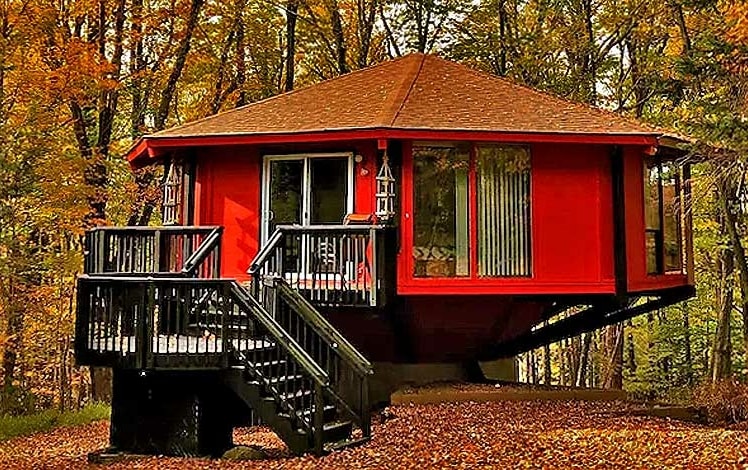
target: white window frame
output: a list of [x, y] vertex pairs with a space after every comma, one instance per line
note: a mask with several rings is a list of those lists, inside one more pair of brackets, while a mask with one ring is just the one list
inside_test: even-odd
[[339, 158], [344, 157], [348, 159], [347, 170], [347, 189], [346, 212], [351, 214], [354, 209], [354, 156], [352, 152], [335, 152], [331, 153], [308, 153], [263, 155], [261, 199], [261, 239], [263, 246], [272, 234], [268, 231], [270, 219], [270, 166], [272, 161], [303, 161], [302, 192], [302, 226], [310, 225], [311, 185], [311, 168], [309, 163], [311, 159], [322, 158]]

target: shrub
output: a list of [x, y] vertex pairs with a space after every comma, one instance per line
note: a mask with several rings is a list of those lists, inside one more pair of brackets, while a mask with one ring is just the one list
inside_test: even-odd
[[15, 437], [49, 430], [56, 427], [67, 426], [75, 426], [109, 418], [110, 412], [109, 406], [102, 404], [91, 404], [77, 411], [62, 412], [52, 409], [28, 415], [16, 416], [0, 416], [0, 441]]
[[724, 379], [717, 382], [711, 383], [712, 382], [702, 384], [695, 389], [693, 399], [696, 406], [704, 409], [710, 422], [717, 424], [737, 424], [748, 420], [748, 384], [742, 383], [733, 379]]

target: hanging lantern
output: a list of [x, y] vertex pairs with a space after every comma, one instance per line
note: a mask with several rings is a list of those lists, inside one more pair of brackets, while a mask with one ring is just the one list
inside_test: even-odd
[[163, 225], [178, 225], [180, 222], [180, 216], [182, 184], [182, 175], [181, 166], [177, 161], [173, 160], [170, 164], [164, 186], [164, 191], [162, 217]]
[[394, 215], [395, 199], [395, 182], [389, 164], [389, 159], [385, 150], [382, 160], [382, 164], [376, 177], [377, 187], [376, 197], [377, 203], [377, 209], [376, 214], [379, 220], [386, 222], [390, 220]]

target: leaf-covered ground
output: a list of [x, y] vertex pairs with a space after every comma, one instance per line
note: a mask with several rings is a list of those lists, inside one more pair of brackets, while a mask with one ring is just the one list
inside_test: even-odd
[[[143, 457], [106, 465], [107, 469], [265, 468], [269, 469], [344, 468], [566, 468], [748, 468], [748, 432], [708, 427], [657, 418], [620, 415], [629, 405], [616, 403], [558, 402], [499, 402], [428, 405], [404, 405], [387, 408], [383, 422], [375, 421], [373, 440], [366, 445], [319, 458], [308, 456], [300, 458], [287, 457], [282, 444], [272, 433], [261, 430], [237, 430], [235, 439], [238, 443], [263, 445], [274, 458], [253, 462], [231, 462], [216, 460]], [[106, 421], [9, 440], [0, 444], [0, 468], [85, 468], [87, 453], [106, 446], [108, 429]]]

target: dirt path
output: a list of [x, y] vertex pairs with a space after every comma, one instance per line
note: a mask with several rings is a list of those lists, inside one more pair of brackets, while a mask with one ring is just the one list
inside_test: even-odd
[[[155, 469], [224, 468], [300, 469], [409, 468], [671, 468], [748, 468], [748, 432], [716, 429], [651, 417], [615, 416], [628, 405], [616, 403], [560, 402], [507, 402], [428, 405], [404, 405], [389, 407], [385, 423], [375, 423], [373, 440], [364, 446], [335, 453], [325, 457], [286, 458], [282, 444], [271, 432], [250, 434], [242, 430], [237, 431], [236, 442], [262, 444], [276, 458], [255, 462], [230, 462], [214, 460], [166, 458], [141, 458], [100, 467], [108, 469], [151, 468]], [[0, 443], [0, 468], [42, 468], [47, 469], [86, 468], [86, 453], [105, 447], [107, 441], [108, 423], [101, 422], [74, 428], [66, 428]]]

